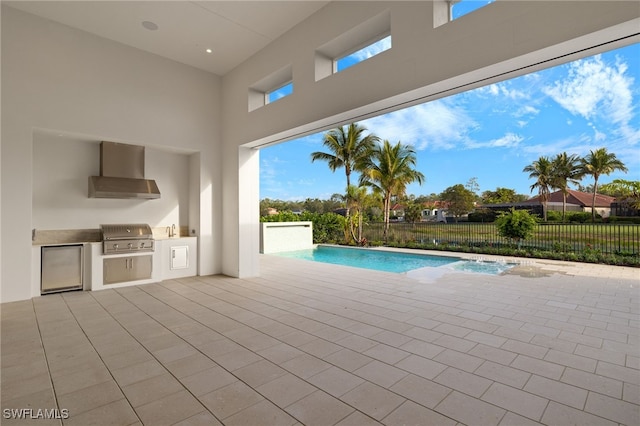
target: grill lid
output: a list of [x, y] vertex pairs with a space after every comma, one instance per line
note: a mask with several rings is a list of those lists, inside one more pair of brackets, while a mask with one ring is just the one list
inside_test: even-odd
[[152, 239], [152, 232], [150, 226], [147, 224], [103, 224], [101, 226], [103, 234], [103, 240], [126, 239]]

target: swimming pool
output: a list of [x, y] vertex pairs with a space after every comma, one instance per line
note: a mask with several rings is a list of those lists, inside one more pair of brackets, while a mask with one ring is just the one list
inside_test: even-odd
[[397, 273], [404, 273], [409, 271], [427, 267], [448, 267], [455, 271], [481, 273], [495, 275], [502, 273], [515, 265], [503, 262], [488, 262], [480, 260], [466, 260], [455, 257], [405, 253], [392, 251], [346, 247], [321, 246], [311, 249], [288, 252], [276, 253], [277, 255], [286, 257], [376, 270]]

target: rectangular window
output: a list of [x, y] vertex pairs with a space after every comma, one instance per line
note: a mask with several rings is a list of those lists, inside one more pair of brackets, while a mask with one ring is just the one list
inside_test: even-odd
[[291, 65], [288, 65], [278, 70], [273, 72], [252, 85], [248, 90], [248, 111], [250, 112], [290, 95], [293, 93], [293, 74]]
[[391, 48], [391, 15], [389, 10], [386, 10], [357, 25], [351, 27], [345, 32], [328, 41], [315, 50], [315, 75], [316, 81], [323, 79], [383, 52]]
[[370, 58], [391, 48], [392, 42], [391, 36], [390, 35], [378, 41], [377, 41], [350, 54], [342, 57], [335, 60], [334, 68], [335, 72], [339, 72], [351, 66]]
[[450, 3], [450, 20], [454, 20], [460, 17], [486, 6], [495, 0], [451, 0]]
[[265, 94], [265, 102], [266, 104], [274, 102], [277, 100], [290, 95], [293, 93], [293, 82], [290, 82], [276, 89]]

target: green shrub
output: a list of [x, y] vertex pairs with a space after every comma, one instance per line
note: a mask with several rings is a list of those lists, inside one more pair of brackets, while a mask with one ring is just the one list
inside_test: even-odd
[[496, 227], [499, 235], [512, 240], [516, 242], [520, 245], [522, 241], [531, 236], [536, 227], [537, 223], [536, 219], [528, 212], [524, 210], [516, 210], [512, 208], [508, 213], [502, 213], [496, 220]]
[[547, 211], [547, 221], [552, 222], [558, 222], [562, 221], [562, 213], [557, 211]]

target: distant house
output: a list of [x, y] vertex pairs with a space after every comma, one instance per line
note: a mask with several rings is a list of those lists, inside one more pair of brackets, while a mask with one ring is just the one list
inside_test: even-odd
[[[573, 190], [569, 190], [567, 195], [566, 204], [566, 212], [591, 212], [591, 207], [593, 194]], [[540, 195], [525, 201], [516, 203], [491, 204], [487, 204], [480, 206], [481, 208], [499, 211], [503, 211], [512, 208], [529, 210], [533, 213], [542, 216], [542, 211], [543, 207]], [[607, 195], [597, 194], [596, 198], [595, 207], [596, 213], [605, 218], [611, 215], [612, 204], [615, 202], [615, 198]], [[562, 211], [563, 205], [563, 195], [561, 191], [557, 191], [550, 194], [547, 203], [547, 211]]]
[[422, 210], [422, 220], [425, 221], [446, 222], [447, 212], [449, 203], [444, 201], [436, 201], [432, 202], [425, 203], [426, 208]]

